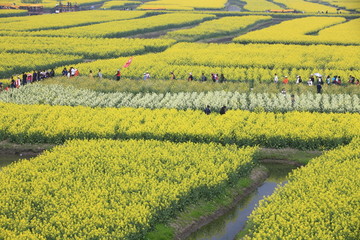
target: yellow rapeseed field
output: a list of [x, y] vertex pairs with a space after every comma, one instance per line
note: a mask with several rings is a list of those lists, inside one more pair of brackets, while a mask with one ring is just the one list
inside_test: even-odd
[[21, 161], [1, 169], [0, 178], [0, 239], [131, 239], [135, 240], [144, 239], [144, 234], [160, 219], [164, 220], [172, 216], [174, 212], [199, 199], [217, 194], [230, 182], [237, 177], [246, 175], [253, 166], [253, 155], [257, 149], [249, 147], [240, 149], [233, 145], [226, 146], [211, 144], [178, 143], [136, 140], [120, 141], [99, 139], [101, 140], [71, 141], [33, 159]]
[[246, 239], [282, 239], [286, 240], [295, 239], [322, 239], [326, 240], [335, 239], [359, 239], [360, 213], [360, 180], [359, 176], [360, 164], [360, 138], [356, 138], [348, 145], [326, 153], [321, 157], [311, 160], [307, 166], [294, 171], [289, 177], [288, 183], [284, 186], [277, 189], [274, 194], [264, 199], [250, 217], [252, 229]]

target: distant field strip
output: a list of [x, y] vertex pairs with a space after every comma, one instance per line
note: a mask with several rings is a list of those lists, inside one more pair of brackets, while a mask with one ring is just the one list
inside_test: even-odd
[[280, 3], [286, 5], [288, 8], [293, 9], [300, 11], [303, 11], [309, 13], [314, 13], [319, 11], [322, 12], [323, 10], [324, 14], [327, 10], [329, 14], [330, 13], [335, 13], [337, 12], [336, 7], [327, 6], [322, 4], [309, 2], [304, 0], [274, 0], [275, 3]]
[[18, 10], [4, 9], [0, 9], [0, 18], [7, 17], [24, 16], [25, 16], [29, 13], [28, 12], [27, 10]]
[[146, 9], [150, 10], [155, 9], [179, 10], [184, 10], [205, 9], [220, 9], [224, 8], [227, 1], [228, 0], [190, 0], [192, 1], [186, 0], [157, 0], [155, 1], [148, 1], [138, 7], [138, 9]]
[[11, 52], [18, 53], [47, 53], [58, 54], [81, 55], [87, 58], [107, 58], [144, 53], [151, 51], [158, 51], [163, 50], [175, 42], [174, 40], [166, 39], [127, 39], [123, 38], [119, 39], [110, 38], [78, 38], [56, 37], [38, 37], [4, 36], [0, 36], [0, 52], [5, 51], [11, 53]]
[[[359, 64], [360, 58], [360, 49], [356, 46], [338, 46], [316, 45], [311, 46], [291, 45], [265, 44], [250, 44], [246, 45], [238, 44], [211, 44], [189, 43], [179, 43], [158, 54], [147, 54], [134, 57], [131, 67], [122, 70], [122, 76], [135, 79], [142, 78], [144, 72], [150, 71], [151, 77], [157, 79], [169, 79], [170, 72], [174, 72], [178, 79], [186, 79], [191, 71], [196, 80], [200, 80], [202, 73], [205, 73], [210, 81], [210, 73], [224, 73], [226, 78], [230, 80], [252, 81], [259, 82], [263, 81], [272, 83], [274, 74], [277, 73], [280, 77], [289, 75], [294, 83], [296, 75], [301, 75], [305, 81], [311, 74], [319, 72], [324, 75], [339, 75], [344, 78], [350, 75], [360, 76], [360, 68]], [[118, 59], [101, 60], [77, 65], [81, 71], [87, 73], [91, 70], [101, 68], [105, 76], [112, 78], [115, 70], [129, 58], [116, 58]], [[62, 70], [60, 67], [57, 72]]]
[[201, 22], [205, 20], [210, 19], [215, 17], [215, 15], [206, 14], [186, 13], [170, 13], [166, 14], [144, 18], [129, 20], [118, 21], [114, 21], [106, 23], [95, 24], [87, 26], [69, 28], [65, 30], [49, 30], [34, 32], [29, 33], [34, 36], [60, 36], [83, 37], [122, 37], [134, 34], [146, 33], [146, 32], [164, 29], [177, 26], [184, 26]]
[[[106, 0], [76, 0], [76, 2], [69, 2], [72, 4], [76, 4], [79, 6], [90, 5], [94, 5], [98, 3], [104, 2]], [[57, 0], [46, 0], [39, 3], [45, 7], [43, 8], [49, 8], [47, 9], [53, 8], [57, 5], [55, 4], [59, 4], [59, 1]], [[2, 4], [3, 2], [10, 3], [14, 3], [18, 5], [24, 4], [24, 1], [22, 0], [1, 0]], [[63, 1], [62, 3], [63, 5], [67, 5], [67, 1]], [[37, 1], [27, 1], [31, 4], [31, 2], [37, 3], [35, 2]]]
[[251, 11], [264, 11], [274, 9], [284, 9], [280, 7], [280, 6], [273, 3], [269, 1], [265, 0], [244, 0], [242, 1], [247, 3], [244, 5], [244, 9]]
[[169, 32], [164, 38], [173, 38], [177, 40], [194, 41], [204, 38], [213, 37], [239, 32], [241, 30], [249, 26], [258, 22], [271, 19], [271, 16], [243, 16], [239, 17], [224, 17], [219, 19], [208, 21], [201, 23], [197, 26], [189, 29], [185, 29], [174, 31]]
[[359, 26], [359, 19], [352, 20], [346, 23], [345, 23], [345, 18], [339, 17], [307, 17], [298, 19], [289, 20], [273, 26], [263, 29], [251, 32], [233, 39], [236, 42], [266, 42], [273, 43], [277, 42], [284, 43], [311, 44], [332, 44], [345, 45], [347, 44], [360, 45], [360, 29], [356, 26]]
[[350, 10], [355, 10], [359, 12], [360, 10], [360, 1], [356, 0], [322, 0], [323, 2], [327, 2], [335, 6], [342, 7], [343, 7]]
[[355, 138], [349, 145], [327, 152], [323, 155], [310, 161], [306, 166], [295, 170], [290, 174], [288, 182], [283, 187], [278, 187], [274, 193], [260, 202], [259, 207], [255, 209], [250, 218], [251, 226], [247, 239], [310, 239], [359, 239], [360, 211], [360, 180], [359, 176], [360, 164], [360, 138]]
[[[96, 23], [108, 22], [113, 21], [119, 20], [130, 19], [139, 17], [144, 16], [147, 12], [133, 11], [126, 11], [122, 12], [116, 11], [105, 11], [96, 10], [92, 11], [71, 12], [58, 14], [44, 15], [30, 16], [11, 18], [10, 20], [13, 22], [8, 22], [8, 19], [0, 19], [0, 31], [6, 30], [9, 31], [36, 31], [46, 29], [54, 29], [65, 28], [83, 25], [88, 25]], [[59, 30], [65, 32], [69, 30]]]
[[113, 8], [117, 8], [124, 7], [132, 5], [138, 5], [142, 3], [141, 1], [130, 1], [124, 0], [122, 1], [108, 1], [104, 3], [101, 7], [102, 8], [108, 8], [112, 9]]

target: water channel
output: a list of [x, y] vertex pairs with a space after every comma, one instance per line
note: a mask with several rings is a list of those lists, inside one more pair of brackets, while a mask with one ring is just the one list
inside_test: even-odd
[[190, 235], [187, 240], [233, 240], [238, 233], [244, 228], [248, 217], [254, 209], [258, 202], [266, 196], [271, 195], [279, 184], [286, 184], [286, 175], [297, 167], [295, 166], [285, 164], [271, 163], [265, 163], [263, 164], [269, 171], [270, 175], [264, 183], [254, 192], [242, 201], [233, 209], [227, 214], [200, 229], [196, 232]]

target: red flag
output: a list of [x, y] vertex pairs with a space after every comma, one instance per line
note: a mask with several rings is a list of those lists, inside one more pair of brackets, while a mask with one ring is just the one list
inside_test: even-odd
[[123, 68], [125, 68], [129, 67], [132, 61], [133, 57], [129, 57], [131, 58], [124, 64]]

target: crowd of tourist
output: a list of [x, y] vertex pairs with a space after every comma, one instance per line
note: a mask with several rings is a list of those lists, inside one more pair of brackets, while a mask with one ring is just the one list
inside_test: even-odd
[[0, 83], [0, 91], [3, 90], [7, 90], [10, 88], [18, 88], [22, 85], [30, 84], [30, 83], [43, 80], [43, 79], [50, 78], [55, 76], [55, 72], [54, 69], [50, 69], [52, 70], [44, 70], [40, 71], [40, 70], [27, 73], [23, 72], [22, 75], [14, 76], [13, 75], [10, 79], [10, 85], [4, 87], [2, 83]]
[[[338, 85], [342, 85], [342, 81], [341, 76], [336, 75], [332, 77], [329, 75], [324, 79], [322, 75], [318, 74], [311, 74], [307, 82], [306, 83], [310, 86], [317, 84], [323, 85], [325, 83], [329, 85], [331, 84]], [[354, 76], [350, 75], [348, 81], [349, 84], [354, 84], [359, 85], [360, 83], [358, 78], [357, 80]], [[296, 78], [295, 82], [296, 84], [300, 84], [303, 82], [302, 77], [298, 75]], [[283, 80], [282, 81], [283, 84], [288, 84], [289, 82], [288, 76], [284, 76]], [[277, 74], [275, 74], [274, 79], [274, 83], [279, 83], [279, 78]]]
[[[282, 80], [282, 84], [288, 84], [292, 82], [296, 84], [301, 84], [305, 83], [310, 86], [314, 86], [316, 85], [318, 93], [321, 93], [322, 85], [325, 84], [341, 85], [343, 84], [341, 76], [336, 75], [332, 77], [328, 75], [324, 78], [320, 73], [310, 74], [308, 81], [303, 81], [302, 77], [299, 74], [294, 81], [289, 80], [288, 76], [284, 76]], [[54, 77], [55, 73], [54, 69], [50, 69], [52, 70], [35, 71], [28, 73], [24, 73], [16, 77], [12, 76], [10, 85], [5, 88], [1, 82], [0, 84], [0, 91], [9, 89], [10, 88], [17, 88], [23, 85], [42, 80], [48, 78]], [[80, 73], [78, 69], [74, 67], [71, 67], [68, 69], [65, 67], [61, 73], [62, 76], [69, 78], [73, 77], [80, 76]], [[212, 82], [218, 83], [222, 83], [227, 81], [223, 73], [220, 74], [216, 73], [212, 73], [208, 75]], [[187, 81], [199, 81], [204, 82], [209, 81], [207, 77], [204, 72], [197, 78], [190, 72], [187, 78]], [[88, 75], [90, 79], [96, 77], [102, 80], [103, 74], [100, 68], [95, 75], [91, 69]], [[359, 79], [356, 79], [354, 76], [350, 75], [348, 80], [348, 84], [360, 85]], [[115, 80], [119, 81], [121, 78], [121, 72], [119, 68], [114, 75]], [[150, 80], [150, 72], [144, 72], [142, 79], [145, 80]], [[276, 73], [273, 80], [275, 84], [281, 84], [279, 77]], [[175, 80], [177, 79], [174, 72], [170, 72], [170, 80]]]

